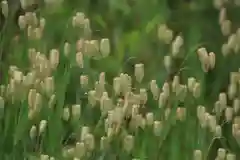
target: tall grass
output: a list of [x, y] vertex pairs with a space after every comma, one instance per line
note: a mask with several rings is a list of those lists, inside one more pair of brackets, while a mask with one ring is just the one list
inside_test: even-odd
[[[28, 12], [18, 17], [18, 27], [21, 31], [16, 35], [0, 34], [7, 39], [1, 41], [7, 49], [7, 58], [2, 62], [6, 67], [3, 71], [2, 83], [0, 87], [0, 158], [6, 160], [19, 159], [62, 160], [68, 159], [81, 160], [118, 160], [141, 160], [145, 159], [154, 160], [238, 160], [240, 156], [240, 111], [239, 86], [240, 82], [239, 57], [240, 31], [231, 17], [233, 10], [238, 8], [239, 1], [229, 2], [222, 0], [192, 2], [173, 9], [169, 8], [168, 1], [158, 1], [154, 0], [144, 1], [103, 1], [93, 7], [89, 1], [83, 1], [45, 0], [43, 5], [35, 12]], [[9, 17], [10, 9], [8, 2], [3, 0], [0, 5], [5, 18]], [[21, 1], [21, 7], [26, 8], [35, 2], [27, 1]], [[12, 23], [5, 22], [5, 30], [11, 31]]]

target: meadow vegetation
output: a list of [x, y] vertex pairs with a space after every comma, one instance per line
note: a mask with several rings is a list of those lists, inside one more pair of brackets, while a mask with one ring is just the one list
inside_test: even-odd
[[0, 159], [7, 160], [21, 160], [25, 159], [34, 160], [240, 160], [240, 32], [238, 16], [240, 5], [240, 0], [199, 0], [187, 2], [173, 2], [165, 0], [107, 0], [101, 1], [79, 0], [45, 0], [33, 10], [28, 10], [38, 1], [32, 0], [19, 0], [23, 11], [14, 21], [15, 14], [8, 0], [1, 0], [1, 11], [5, 19], [1, 29], [0, 53], [1, 57], [0, 114]]

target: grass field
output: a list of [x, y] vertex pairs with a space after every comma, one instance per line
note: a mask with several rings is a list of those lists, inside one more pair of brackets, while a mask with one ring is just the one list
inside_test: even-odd
[[240, 27], [238, 15], [240, 6], [239, 0], [232, 1], [218, 0], [175, 1], [171, 0], [106, 0], [102, 1], [84, 0], [45, 0], [34, 9], [30, 9], [36, 2], [32, 0], [21, 0], [22, 11], [16, 15], [10, 1], [2, 0], [1, 5], [2, 15], [1, 19], [0, 52], [1, 57], [0, 66], [1, 75], [0, 96], [0, 159], [7, 160], [159, 160], [240, 160]]

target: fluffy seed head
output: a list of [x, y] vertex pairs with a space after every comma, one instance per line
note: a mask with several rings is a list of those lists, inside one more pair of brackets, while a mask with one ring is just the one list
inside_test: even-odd
[[158, 107], [161, 108], [165, 106], [167, 101], [168, 97], [164, 92], [161, 92], [159, 96], [158, 103]]
[[226, 93], [223, 92], [219, 94], [219, 102], [222, 110], [226, 108], [227, 104], [227, 97]]
[[[223, 23], [227, 18], [227, 13], [226, 8], [222, 7], [220, 10], [219, 17], [219, 24]], [[214, 0], [217, 1], [223, 1], [221, 0]]]
[[221, 29], [223, 36], [227, 36], [230, 35], [231, 31], [232, 24], [230, 20], [224, 20], [221, 24]]
[[146, 104], [148, 97], [147, 92], [145, 88], [140, 88], [140, 95], [139, 93], [141, 104]]
[[150, 83], [150, 89], [153, 96], [153, 99], [156, 100], [158, 99], [159, 94], [159, 90], [156, 80], [152, 80]]
[[44, 154], [41, 154], [40, 159], [41, 160], [49, 160], [49, 156]]
[[70, 111], [68, 107], [66, 107], [63, 109], [63, 113], [62, 117], [64, 121], [68, 121], [70, 117]]
[[190, 77], [189, 79], [188, 77], [187, 87], [188, 85], [188, 90], [191, 92], [193, 92], [194, 86], [195, 88], [196, 80], [194, 77]]
[[9, 11], [8, 1], [7, 0], [3, 0], [1, 3], [1, 9], [2, 13], [6, 19], [8, 17]]
[[233, 117], [233, 108], [229, 107], [227, 107], [225, 111], [225, 118], [227, 122], [231, 121]]
[[217, 137], [221, 137], [222, 135], [222, 129], [220, 125], [217, 125], [215, 131], [215, 136]]
[[27, 27], [27, 23], [24, 15], [20, 15], [18, 19], [18, 25], [21, 30], [25, 29]]
[[224, 57], [228, 56], [231, 50], [230, 49], [228, 45], [229, 44], [224, 43], [223, 45], [222, 43], [221, 51]]
[[64, 46], [63, 52], [66, 57], [68, 57], [71, 51], [71, 48], [70, 43], [66, 42], [65, 41]]
[[199, 98], [201, 95], [201, 86], [199, 82], [196, 82], [193, 88], [193, 95], [195, 98]]
[[239, 112], [240, 106], [240, 100], [237, 98], [235, 98], [233, 102], [233, 109], [235, 114], [237, 114]]
[[93, 108], [95, 106], [97, 101], [96, 100], [96, 91], [94, 90], [90, 90], [88, 93], [88, 102]]
[[180, 83], [180, 77], [176, 75], [177, 76], [174, 76], [172, 84], [172, 90], [175, 94], [178, 89], [179, 89]]
[[107, 57], [110, 53], [110, 44], [109, 39], [105, 38], [103, 39], [101, 39], [100, 46], [100, 53], [101, 53], [103, 57]]
[[40, 135], [45, 132], [47, 125], [47, 121], [45, 120], [41, 120], [39, 124], [39, 135]]
[[154, 114], [151, 112], [150, 112], [146, 114], [146, 124], [150, 126], [153, 125], [154, 121]]
[[172, 43], [172, 53], [173, 57], [176, 57], [179, 53], [182, 46], [184, 42], [183, 38], [182, 37], [178, 35], [174, 40]]
[[76, 105], [72, 105], [72, 115], [74, 119], [79, 119], [81, 115], [81, 105], [79, 104], [74, 104]]
[[54, 77], [46, 77], [44, 80], [44, 90], [46, 94], [50, 96], [51, 95], [54, 93], [54, 87], [55, 89], [54, 85], [55, 87], [54, 81]]
[[83, 126], [81, 132], [81, 138], [80, 136], [81, 139], [79, 140], [83, 141], [88, 133], [90, 133], [90, 128], [87, 126]]
[[88, 85], [88, 76], [86, 75], [81, 75], [80, 78], [80, 84], [82, 88], [86, 88]]
[[138, 82], [141, 83], [142, 79], [143, 81], [144, 73], [144, 64], [140, 63], [141, 64], [135, 64], [135, 77]]
[[83, 55], [81, 52], [77, 52], [76, 55], [76, 61], [77, 65], [81, 68], [83, 68], [84, 64]]
[[169, 83], [165, 82], [163, 85], [162, 90], [167, 97], [171, 96], [170, 95], [170, 87]]
[[162, 122], [160, 121], [154, 121], [153, 128], [153, 132], [155, 136], [160, 136], [162, 131]]
[[162, 25], [159, 25], [157, 33], [158, 35], [158, 39], [162, 42], [166, 44], [170, 44], [171, 40], [172, 42], [173, 36], [173, 31], [168, 28], [165, 24], [160, 24]]
[[59, 52], [57, 49], [53, 49], [50, 51], [49, 58], [50, 65], [52, 69], [56, 69], [59, 63], [59, 55], [60, 57]]
[[41, 17], [39, 21], [39, 28], [43, 31], [46, 25], [46, 21], [44, 17]]
[[172, 71], [171, 70], [172, 64], [172, 60], [171, 56], [165, 56], [164, 59], [164, 64], [165, 68], [167, 71], [168, 72]]
[[115, 77], [113, 80], [113, 89], [115, 94], [118, 95], [120, 94], [121, 90], [121, 81], [120, 77]]
[[180, 107], [178, 107], [176, 111], [176, 115], [178, 120], [183, 121], [185, 120], [186, 116], [186, 108]]
[[202, 152], [201, 150], [196, 150], [194, 151], [194, 155], [193, 159], [196, 160], [202, 160], [203, 157]]
[[214, 69], [215, 67], [215, 60], [216, 62], [215, 57], [215, 53], [214, 52], [210, 52], [209, 55], [209, 63], [210, 69]]
[[228, 87], [228, 96], [230, 100], [234, 99], [235, 95], [236, 97], [237, 91], [237, 85], [234, 83], [230, 83]]
[[29, 135], [32, 140], [34, 140], [37, 135], [37, 127], [34, 125], [33, 125], [30, 130]]
[[219, 148], [217, 153], [217, 157], [220, 159], [225, 159], [226, 155], [226, 150], [222, 148]]

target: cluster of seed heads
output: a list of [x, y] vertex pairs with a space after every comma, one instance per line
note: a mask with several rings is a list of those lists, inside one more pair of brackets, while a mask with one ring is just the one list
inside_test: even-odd
[[[153, 135], [157, 137], [161, 137], [172, 116], [174, 121], [172, 125], [177, 125], [177, 122], [182, 122], [187, 120], [187, 113], [191, 109], [187, 106], [174, 106], [177, 101], [185, 102], [190, 99], [197, 100], [202, 96], [201, 90], [203, 84], [194, 77], [188, 77], [186, 84], [181, 82], [178, 75], [174, 76], [172, 82], [165, 82], [161, 85], [154, 79], [149, 82], [147, 86], [141, 85], [145, 80], [145, 66], [142, 62], [134, 65], [134, 75], [129, 75], [125, 73], [121, 73], [112, 79], [112, 87], [110, 92], [105, 86], [109, 83], [106, 79], [107, 73], [101, 72], [97, 80], [92, 79], [93, 84], [90, 83], [90, 76], [87, 74], [80, 75], [79, 80], [80, 87], [87, 93], [87, 102], [86, 107], [92, 110], [96, 108], [101, 111], [101, 116], [98, 122], [103, 122], [104, 131], [98, 143], [94, 133], [95, 128], [85, 125], [80, 126], [80, 132], [77, 132], [77, 142], [71, 146], [64, 146], [62, 152], [62, 157], [79, 160], [98, 150], [104, 151], [109, 149], [114, 137], [118, 136], [121, 141], [121, 146], [127, 154], [131, 154], [138, 140], [133, 133], [139, 128], [143, 129], [150, 128]], [[28, 56], [30, 64], [28, 73], [24, 73], [21, 69], [14, 65], [9, 67], [9, 81], [7, 85], [0, 85], [0, 110], [2, 111], [7, 107], [6, 102], [13, 104], [26, 101], [28, 105], [28, 117], [29, 121], [37, 121], [40, 115], [40, 120], [29, 128], [29, 136], [32, 141], [42, 137], [48, 130], [48, 118], [42, 119], [41, 112], [45, 107], [53, 111], [57, 103], [57, 89], [56, 85], [57, 81], [54, 75], [61, 63], [60, 59], [64, 58], [69, 60], [70, 66], [77, 66], [80, 68], [85, 68], [84, 62], [85, 57], [92, 58], [107, 58], [111, 51], [109, 39], [105, 38], [98, 40], [92, 40], [84, 38], [91, 36], [90, 20], [81, 12], [77, 12], [71, 19], [71, 27], [78, 30], [82, 30], [84, 35], [73, 44], [65, 42], [63, 48], [63, 55], [58, 48], [49, 49], [49, 54], [39, 51], [35, 48], [28, 48]], [[192, 106], [197, 116], [197, 120], [201, 129], [209, 131], [209, 133], [214, 138], [222, 137], [222, 125], [218, 120], [224, 112], [224, 122], [232, 122], [232, 134], [240, 146], [240, 116], [238, 116], [240, 108], [239, 90], [240, 86], [240, 71], [230, 73], [230, 83], [227, 93], [223, 92], [219, 94], [219, 98], [212, 105], [213, 113], [200, 103]], [[223, 36], [228, 36], [228, 42], [222, 46], [222, 53], [225, 57], [232, 51], [237, 52], [239, 48], [238, 43], [240, 35], [239, 28], [235, 33], [231, 33], [231, 21], [226, 18], [226, 8], [224, 8], [225, 0], [214, 0], [214, 6], [220, 10], [219, 22]], [[43, 41], [46, 22], [44, 17], [37, 17], [35, 12], [28, 12], [24, 15], [20, 15], [18, 23], [20, 28], [27, 33], [28, 41]], [[171, 70], [173, 59], [179, 55], [184, 44], [184, 38], [180, 35], [173, 37], [173, 31], [164, 24], [160, 24], [158, 28], [158, 37], [161, 42], [167, 44], [171, 44], [171, 54], [164, 57], [163, 64], [168, 72]], [[61, 106], [62, 110], [61, 118], [64, 122], [69, 123], [74, 122], [78, 123], [83, 117], [82, 111], [85, 106], [81, 104], [74, 104], [70, 106]], [[206, 48], [202, 47], [196, 50], [203, 72], [207, 72], [215, 68], [216, 56], [214, 52], [208, 53]], [[219, 148], [216, 159], [221, 160], [236, 160], [236, 156], [232, 153], [228, 152], [223, 148]], [[152, 100], [155, 102], [163, 114], [162, 118], [157, 118], [160, 113], [156, 112], [147, 111], [146, 115], [141, 113], [141, 108], [150, 108], [148, 102]], [[204, 153], [196, 148], [193, 152], [193, 160], [204, 160]], [[8, 16], [8, 2], [3, 0], [1, 6], [4, 16]], [[40, 160], [54, 160], [55, 158], [41, 152]], [[22, 9], [34, 3], [34, 1], [26, 0], [21, 1]], [[44, 0], [50, 6], [61, 3], [61, 1], [53, 0]], [[128, 128], [125, 127], [126, 121], [125, 117], [131, 117]], [[233, 101], [232, 107], [227, 103], [228, 99]], [[141, 84], [133, 89], [134, 82]], [[235, 0], [235, 4], [239, 6], [239, 2]]]

